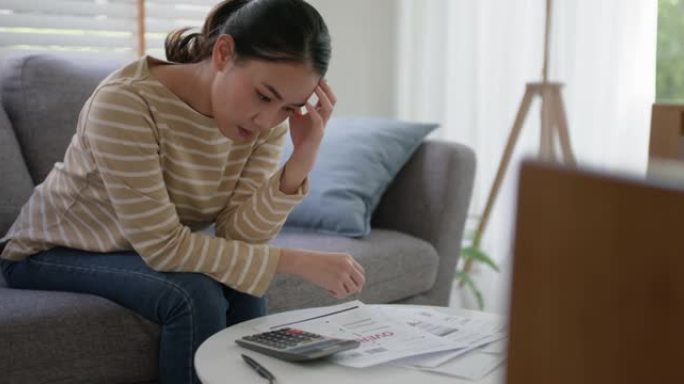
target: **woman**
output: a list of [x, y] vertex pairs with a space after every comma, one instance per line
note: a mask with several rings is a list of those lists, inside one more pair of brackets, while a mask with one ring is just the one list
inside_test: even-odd
[[[330, 56], [330, 39], [324, 22], [316, 10], [302, 0], [228, 0], [217, 5], [208, 16], [201, 33], [184, 36], [184, 29], [167, 36], [166, 51], [170, 64], [147, 56], [112, 73], [98, 86], [81, 111], [76, 132], [61, 163], [57, 163], [44, 182], [38, 186], [3, 240], [2, 271], [12, 288], [70, 291], [97, 294], [122, 305], [162, 325], [159, 362], [161, 383], [196, 383], [192, 357], [201, 342], [224, 327], [265, 313], [264, 294], [275, 273], [297, 274], [340, 298], [360, 291], [365, 282], [363, 269], [350, 255], [273, 247], [267, 244], [279, 231], [289, 212], [307, 193], [307, 180], [335, 101], [334, 93], [324, 79]], [[288, 123], [294, 151], [282, 168], [276, 171]], [[192, 232], [215, 223], [216, 238]], [[316, 107], [306, 101], [315, 93]]]

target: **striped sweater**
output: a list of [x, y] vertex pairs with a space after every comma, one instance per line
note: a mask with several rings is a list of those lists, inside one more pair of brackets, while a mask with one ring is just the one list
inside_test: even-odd
[[[234, 289], [258, 296], [265, 294], [275, 272], [281, 250], [268, 244], [278, 233], [289, 213], [308, 191], [307, 180], [293, 196], [282, 193], [279, 188], [282, 169], [277, 170], [282, 147], [287, 134], [287, 126], [282, 124], [245, 143], [232, 142], [221, 134], [214, 120], [195, 111], [150, 74], [150, 66], [166, 63], [151, 57], [145, 57], [111, 74], [97, 87], [80, 112], [76, 132], [67, 148], [63, 162], [57, 163], [43, 182], [37, 186], [7, 234], [0, 242], [8, 241], [0, 258], [18, 261], [56, 245], [95, 252], [135, 250], [150, 267], [158, 271], [179, 271], [204, 273]], [[209, 236], [196, 232], [214, 223], [217, 236]]]

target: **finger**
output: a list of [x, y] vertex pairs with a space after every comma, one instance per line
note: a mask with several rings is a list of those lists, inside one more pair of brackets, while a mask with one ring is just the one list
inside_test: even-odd
[[356, 284], [360, 289], [365, 283], [365, 274], [361, 265], [357, 261], [350, 257], [350, 263], [352, 268], [349, 271], [349, 276]]
[[316, 87], [316, 94], [318, 97], [318, 101], [316, 104], [316, 110], [320, 113], [323, 118], [323, 120], [327, 122], [332, 114], [335, 108], [330, 101], [330, 100], [320, 87]]
[[355, 290], [357, 293], [362, 291], [365, 285], [366, 281], [365, 276], [354, 269], [349, 275], [349, 279], [353, 282], [356, 289]]
[[334, 108], [330, 100], [321, 87], [316, 87], [315, 93], [318, 97], [317, 110], [319, 110], [325, 120], [327, 120], [332, 113]]
[[337, 289], [328, 289], [327, 292], [332, 296], [339, 299], [344, 297], [344, 294], [338, 291], [340, 290]]
[[358, 289], [355, 283], [350, 279], [346, 279], [342, 284], [344, 289], [344, 292], [347, 294], [344, 296], [358, 292]]
[[323, 90], [327, 96], [333, 106], [337, 103], [337, 98], [332, 89], [328, 83], [327, 80], [323, 79], [319, 82], [319, 85]]
[[365, 284], [365, 278], [363, 274], [359, 271], [357, 269], [353, 268], [351, 273], [350, 276], [351, 279], [354, 283], [357, 288], [357, 291], [361, 291], [361, 290]]
[[358, 271], [363, 275], [365, 275], [365, 270], [362, 265], [355, 260], [353, 260], [352, 264], [354, 268]]
[[305, 106], [305, 107], [307, 111], [314, 123], [320, 124], [322, 125], [323, 124], [323, 120], [320, 114], [314, 107], [310, 102], [307, 102]]
[[334, 289], [335, 294], [334, 296], [338, 299], [342, 299], [349, 295], [341, 282], [335, 290]]
[[301, 107], [296, 107], [295, 109], [294, 107], [293, 115], [300, 117], [304, 116], [305, 114]]

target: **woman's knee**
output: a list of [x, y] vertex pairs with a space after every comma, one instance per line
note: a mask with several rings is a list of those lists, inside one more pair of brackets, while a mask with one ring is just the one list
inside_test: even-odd
[[229, 308], [227, 316], [227, 325], [230, 326], [248, 320], [266, 315], [267, 309], [267, 305], [265, 297], [257, 297], [245, 293], [239, 292], [225, 286], [224, 292], [227, 299]]
[[228, 306], [226, 299], [223, 295], [222, 286], [220, 283], [205, 275], [198, 273], [169, 273], [166, 280], [168, 285], [166, 294], [170, 299], [170, 305], [168, 309], [172, 312], [187, 312], [199, 319], [213, 320], [225, 324], [225, 316]]

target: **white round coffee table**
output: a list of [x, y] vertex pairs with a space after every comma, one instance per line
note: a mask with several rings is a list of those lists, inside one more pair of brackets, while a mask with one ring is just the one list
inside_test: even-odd
[[[460, 383], [499, 384], [504, 382], [504, 370], [501, 366], [478, 382], [469, 381], [434, 373], [384, 365], [360, 369], [346, 367], [330, 363], [324, 360], [304, 363], [291, 363], [241, 348], [235, 343], [235, 339], [258, 332], [259, 327], [266, 321], [267, 316], [241, 323], [223, 330], [206, 340], [199, 348], [195, 356], [195, 364], [198, 376], [203, 384], [223, 384], [228, 383], [253, 384], [263, 384], [269, 382], [262, 378], [243, 361], [240, 354], [245, 354], [256, 359], [276, 377], [275, 383], [285, 384], [289, 383], [304, 384], [367, 383], [376, 383], [399, 384], [403, 383], [420, 384], [427, 383], [434, 384], [445, 383], [456, 384]], [[428, 307], [448, 313], [475, 316], [497, 316], [497, 315], [474, 311], [441, 307]], [[291, 312], [306, 318], [311, 310], [304, 309]]]

